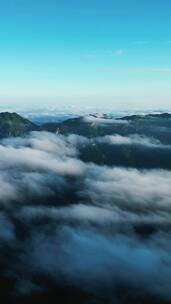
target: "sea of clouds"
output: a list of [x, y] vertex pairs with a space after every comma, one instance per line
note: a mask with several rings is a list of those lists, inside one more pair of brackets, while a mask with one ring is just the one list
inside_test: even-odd
[[73, 297], [73, 301], [77, 304], [78, 297], [77, 293], [73, 295], [73, 290], [79, 290], [81, 297], [80, 303], [136, 303], [135, 299], [154, 299], [160, 299], [163, 303], [171, 301], [171, 220], [171, 171], [166, 168], [140, 169], [133, 167], [100, 165], [90, 161], [82, 161], [80, 151], [87, 146], [99, 143], [105, 145], [134, 145], [163, 152], [170, 153], [171, 147], [151, 138], [138, 136], [123, 136], [117, 135], [98, 137], [93, 140], [82, 136], [74, 135], [63, 136], [45, 132], [33, 132], [23, 137], [3, 139], [0, 143], [0, 248], [1, 252], [0, 265], [0, 277], [7, 290], [0, 289], [8, 301], [21, 301], [22, 304], [26, 298], [31, 299], [29, 303], [33, 303], [34, 296], [42, 296], [49, 295], [53, 292], [56, 298], [53, 303], [61, 302], [67, 299], [60, 298], [60, 290], [69, 290]]

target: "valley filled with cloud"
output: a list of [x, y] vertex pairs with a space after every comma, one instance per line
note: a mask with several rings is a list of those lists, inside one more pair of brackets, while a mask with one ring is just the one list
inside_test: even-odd
[[[0, 293], [4, 303], [70, 303], [70, 298], [75, 303], [114, 303], [118, 304], [137, 303], [170, 303], [171, 299], [170, 283], [171, 277], [171, 200], [171, 164], [170, 160], [171, 144], [170, 132], [171, 128], [171, 117], [163, 114], [138, 117], [127, 117], [114, 120], [95, 116], [72, 118], [54, 125], [42, 125], [40, 130], [24, 132], [18, 136], [1, 137], [0, 146], [0, 247], [1, 251], [0, 268]], [[56, 131], [50, 132], [49, 127]]]

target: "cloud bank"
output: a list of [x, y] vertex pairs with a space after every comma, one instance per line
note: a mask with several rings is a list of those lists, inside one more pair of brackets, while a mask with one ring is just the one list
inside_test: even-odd
[[81, 156], [81, 149], [85, 149], [90, 145], [100, 143], [104, 145], [140, 145], [144, 147], [168, 149], [168, 147], [153, 139], [139, 136], [121, 136], [117, 135], [100, 137], [93, 139], [75, 135], [56, 135], [46, 132], [34, 132], [22, 138], [11, 138], [2, 140], [0, 146], [0, 230], [1, 266], [0, 275], [2, 283], [1, 293], [7, 303], [13, 300], [17, 303], [23, 303], [27, 299], [28, 303], [53, 303], [54, 296], [56, 302], [66, 303], [70, 297], [76, 303], [137, 303], [157, 303], [159, 298], [161, 304], [171, 300], [170, 282], [171, 278], [171, 244], [170, 240], [171, 230], [170, 218], [171, 214], [171, 190], [170, 186], [171, 174], [170, 169], [138, 169], [134, 167], [98, 165], [92, 162], [84, 162]]

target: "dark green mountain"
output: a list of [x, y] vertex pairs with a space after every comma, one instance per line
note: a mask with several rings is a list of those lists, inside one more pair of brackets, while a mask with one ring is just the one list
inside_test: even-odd
[[27, 132], [36, 130], [40, 129], [35, 124], [26, 119], [22, 117], [16, 113], [2, 112], [4, 113], [0, 113], [0, 138], [14, 136], [18, 136], [22, 135]]

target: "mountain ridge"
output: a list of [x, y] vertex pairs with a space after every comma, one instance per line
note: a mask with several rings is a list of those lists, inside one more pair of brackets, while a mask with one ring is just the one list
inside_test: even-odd
[[54, 133], [67, 134], [71, 133], [90, 137], [95, 136], [102, 136], [108, 134], [115, 134], [117, 133], [122, 135], [131, 134], [138, 131], [146, 135], [147, 131], [151, 132], [152, 126], [157, 124], [161, 128], [167, 127], [171, 128], [171, 114], [169, 113], [154, 114], [140, 115], [136, 115], [124, 116], [120, 118], [112, 118], [106, 114], [100, 116], [93, 114], [73, 118], [69, 118], [65, 121], [44, 123], [40, 126], [15, 112], [0, 112], [0, 138], [14, 136], [20, 136], [31, 131], [48, 131]]

